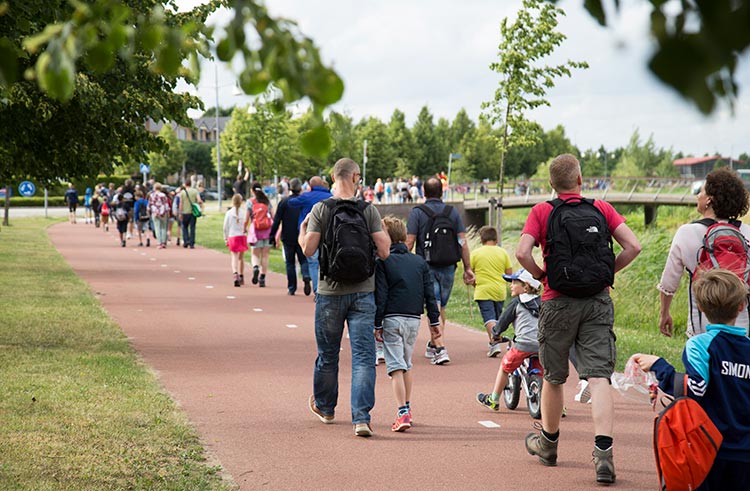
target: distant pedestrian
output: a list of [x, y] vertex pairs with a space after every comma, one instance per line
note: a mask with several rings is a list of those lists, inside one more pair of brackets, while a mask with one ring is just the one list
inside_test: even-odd
[[398, 408], [396, 418], [391, 429], [395, 432], [401, 432], [411, 427], [412, 414], [411, 407], [411, 397], [413, 384], [412, 359], [421, 317], [426, 309], [429, 318], [430, 328], [434, 335], [439, 336], [440, 313], [435, 299], [431, 272], [426, 262], [418, 255], [410, 254], [405, 244], [406, 230], [404, 223], [398, 218], [387, 216], [382, 221], [391, 241], [390, 254], [387, 259], [376, 261], [375, 294], [376, 303], [375, 328], [376, 341], [383, 342], [387, 373], [391, 377], [392, 387]]
[[168, 237], [167, 228], [170, 215], [170, 209], [169, 200], [166, 194], [162, 191], [163, 187], [158, 181], [153, 186], [153, 190], [150, 194], [148, 200], [148, 205], [158, 244], [158, 248], [163, 249], [167, 247]]
[[134, 218], [136, 230], [138, 234], [139, 246], [143, 246], [143, 235], [146, 234], [146, 246], [150, 247], [150, 238], [148, 237], [149, 231], [149, 225], [150, 217], [148, 209], [148, 202], [144, 196], [143, 191], [139, 190], [135, 194], [136, 200], [134, 206]]
[[77, 223], [76, 218], [76, 213], [77, 207], [79, 203], [79, 198], [78, 193], [73, 183], [69, 183], [66, 191], [64, 195], [64, 200], [67, 205], [69, 209], [69, 223], [73, 224]]
[[96, 228], [100, 227], [101, 214], [100, 216], [101, 208], [101, 204], [98, 191], [98, 187], [96, 187], [92, 195], [91, 200], [91, 211], [92, 209], [94, 223]]
[[[288, 203], [290, 207], [301, 209], [299, 221], [300, 225], [308, 215], [315, 204], [331, 197], [332, 195], [326, 182], [321, 176], [314, 176], [309, 180], [310, 190], [290, 199]], [[309, 271], [313, 284], [313, 292], [317, 293], [319, 277], [319, 254], [316, 248], [311, 256], [307, 257]]]
[[[243, 203], [247, 196], [246, 188], [246, 184], [249, 178], [249, 169], [245, 167], [244, 176], [241, 172], [237, 174], [237, 178], [233, 184], [232, 188], [234, 193], [242, 195]], [[242, 160], [240, 160], [239, 163], [241, 168], [242, 164]]]
[[277, 234], [281, 228], [281, 239], [286, 267], [287, 279], [287, 295], [295, 295], [297, 288], [297, 283], [296, 261], [299, 261], [304, 287], [304, 294], [309, 296], [312, 291], [311, 278], [307, 259], [304, 255], [298, 241], [300, 208], [293, 208], [288, 205], [289, 200], [299, 196], [303, 185], [299, 179], [293, 178], [289, 182], [291, 195], [279, 202], [270, 233], [270, 238], [274, 247]]
[[87, 187], [85, 191], [84, 199], [85, 219], [85, 224], [93, 223], [93, 213], [91, 203], [93, 193], [91, 188]]
[[237, 193], [232, 198], [232, 207], [225, 213], [223, 229], [223, 234], [224, 240], [231, 254], [231, 266], [233, 273], [233, 281], [235, 288], [244, 285], [244, 253], [248, 250], [247, 235], [247, 211], [243, 206], [244, 200], [241, 194]]
[[196, 231], [197, 220], [193, 213], [192, 204], [202, 205], [203, 203], [197, 190], [192, 187], [190, 179], [187, 179], [183, 184], [183, 190], [179, 193], [180, 203], [180, 209], [183, 240], [183, 247], [186, 248], [194, 249], [195, 245]]
[[451, 361], [445, 343], [445, 310], [452, 292], [457, 262], [461, 261], [464, 267], [463, 280], [465, 284], [474, 284], [475, 278], [470, 261], [470, 253], [466, 237], [464, 224], [457, 210], [451, 207], [448, 213], [446, 231], [449, 227], [452, 235], [457, 241], [449, 246], [457, 251], [456, 262], [451, 264], [437, 264], [426, 256], [426, 239], [429, 226], [432, 221], [428, 211], [436, 216], [445, 212], [447, 205], [441, 200], [442, 190], [442, 183], [434, 177], [427, 180], [424, 186], [426, 200], [424, 204], [412, 208], [407, 223], [407, 236], [406, 245], [409, 250], [415, 247], [416, 253], [426, 259], [432, 272], [436, 298], [440, 306], [441, 314], [441, 328], [439, 337], [432, 336], [426, 347], [425, 357], [429, 358], [434, 365], [442, 365]]
[[475, 281], [474, 300], [478, 305], [489, 340], [487, 357], [495, 357], [502, 352], [502, 345], [493, 339], [492, 329], [500, 318], [506, 297], [506, 285], [503, 281], [503, 275], [512, 275], [512, 266], [510, 257], [506, 250], [498, 245], [498, 235], [495, 227], [483, 226], [479, 231], [481, 246], [470, 253], [470, 263], [475, 275]]
[[265, 287], [270, 251], [270, 245], [271, 229], [273, 221], [273, 210], [269, 199], [258, 182], [254, 182], [251, 187], [251, 191], [254, 197], [247, 201], [247, 213], [244, 224], [245, 228], [254, 239], [250, 244], [252, 251], [252, 263], [253, 269], [252, 284], [256, 284], [260, 287]]

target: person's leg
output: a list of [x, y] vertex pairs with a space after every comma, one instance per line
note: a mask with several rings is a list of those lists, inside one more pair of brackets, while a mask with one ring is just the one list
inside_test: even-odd
[[197, 219], [194, 215], [190, 215], [190, 223], [189, 221], [190, 227], [190, 247], [194, 247], [195, 243], [196, 233]]
[[407, 371], [403, 372], [404, 385], [405, 397], [405, 402], [410, 402], [413, 383], [413, 373], [411, 369]]
[[182, 233], [183, 247], [188, 247], [189, 243], [189, 223], [192, 216], [188, 214], [183, 214], [182, 216], [181, 223]]
[[296, 242], [294, 243], [295, 249], [295, 254], [300, 265], [301, 274], [303, 279], [311, 280], [310, 270], [308, 260], [302, 251], [301, 246]]
[[295, 260], [296, 250], [295, 246], [299, 245], [295, 243], [291, 244], [282, 241], [286, 269], [287, 281], [287, 289], [290, 294], [295, 294], [297, 287], [297, 277]]
[[550, 434], [556, 434], [559, 430], [559, 426], [562, 416], [564, 393], [563, 384], [556, 384], [546, 381], [542, 386], [541, 408], [543, 427], [544, 431]]
[[501, 367], [498, 371], [495, 383], [493, 387], [493, 394], [501, 394], [507, 385], [509, 379], [509, 375]]
[[338, 392], [338, 375], [340, 348], [346, 312], [342, 308], [342, 298], [339, 296], [319, 295], [316, 300], [315, 311], [315, 335], [318, 353], [314, 368], [313, 379], [313, 385], [315, 404], [324, 415], [333, 415], [337, 404]]
[[614, 407], [612, 390], [610, 384], [609, 379], [603, 378], [589, 378], [589, 389], [591, 394], [592, 412], [592, 416], [594, 425], [595, 435], [602, 435], [612, 437], [613, 432]]
[[238, 271], [242, 280], [244, 280], [244, 257], [245, 251], [241, 251], [239, 252], [238, 253]]
[[403, 370], [395, 370], [395, 371], [388, 373], [392, 380], [392, 387], [395, 399], [398, 407], [402, 407], [405, 406], [407, 399], [406, 395], [405, 378], [404, 376], [406, 372]]
[[374, 323], [375, 309], [374, 293], [359, 293], [343, 296], [348, 298], [347, 312], [346, 316], [352, 352], [352, 371], [351, 394], [352, 423], [370, 423], [370, 412], [375, 402], [375, 395], [374, 391], [376, 374], [375, 363], [375, 341], [372, 331]]

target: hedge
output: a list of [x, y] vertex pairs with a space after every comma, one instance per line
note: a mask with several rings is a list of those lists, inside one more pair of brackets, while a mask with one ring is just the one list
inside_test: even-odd
[[[44, 207], [44, 196], [35, 196], [33, 197], [11, 197], [10, 202], [11, 207]], [[50, 196], [48, 199], [48, 206], [53, 207], [66, 206], [63, 196]], [[0, 200], [0, 205], [4, 204], [4, 200]], [[80, 206], [83, 206], [81, 202]]]

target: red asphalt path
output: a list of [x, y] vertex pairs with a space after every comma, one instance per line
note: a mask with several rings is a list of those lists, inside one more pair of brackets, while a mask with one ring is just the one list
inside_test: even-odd
[[[240, 288], [232, 287], [229, 255], [198, 247], [194, 251], [173, 246], [163, 250], [135, 246], [133, 239], [122, 249], [113, 230], [107, 233], [88, 225], [61, 223], [50, 228], [48, 234], [57, 249], [98, 298], [197, 429], [206, 446], [241, 489], [295, 490], [305, 488], [340, 490], [421, 489], [585, 490], [597, 488], [592, 462], [593, 430], [589, 406], [572, 401], [577, 380], [572, 377], [566, 386], [567, 417], [562, 422], [558, 466], [549, 469], [527, 454], [522, 440], [533, 428], [523, 400], [515, 411], [492, 412], [475, 403], [475, 392], [491, 390], [500, 360], [486, 358], [486, 336], [479, 332], [449, 324], [446, 339], [452, 362], [444, 366], [431, 366], [420, 348], [427, 342], [427, 329], [423, 323], [414, 358], [414, 391], [411, 399], [416, 425], [404, 434], [389, 431], [397, 410], [384, 365], [377, 367], [376, 406], [371, 413], [374, 438], [354, 437], [349, 402], [351, 357], [348, 345], [343, 344], [340, 367], [340, 391], [335, 424], [323, 425], [307, 408], [316, 353], [313, 326], [313, 297], [287, 296], [285, 275], [270, 273], [265, 290], [249, 284]], [[657, 489], [651, 444], [652, 411], [648, 405], [634, 402], [616, 394], [615, 457], [618, 490]], [[479, 421], [494, 421], [500, 428], [486, 428]]]

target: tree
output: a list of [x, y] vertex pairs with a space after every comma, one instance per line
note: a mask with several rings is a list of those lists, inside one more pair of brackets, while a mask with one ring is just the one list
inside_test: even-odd
[[186, 162], [187, 157], [181, 142], [177, 138], [170, 125], [165, 124], [159, 132], [158, 136], [164, 143], [162, 152], [149, 152], [148, 157], [148, 161], [150, 165], [151, 176], [158, 180], [166, 181], [167, 176], [176, 173], [181, 172]]
[[467, 134], [461, 144], [462, 158], [456, 163], [460, 171], [468, 173], [478, 180], [489, 179], [493, 178], [500, 163], [500, 157], [497, 151], [497, 137], [495, 132], [487, 121], [481, 120], [474, 136]]
[[394, 169], [387, 173], [376, 176], [377, 177], [387, 178], [392, 177], [394, 172], [403, 177], [413, 174], [417, 174], [417, 152], [415, 140], [412, 131], [407, 127], [404, 113], [398, 109], [394, 109], [388, 124], [388, 136], [395, 161], [395, 165]]
[[350, 116], [341, 114], [336, 112], [330, 112], [327, 124], [332, 138], [333, 143], [331, 151], [328, 156], [327, 162], [335, 162], [344, 157], [352, 158], [358, 161], [355, 157], [358, 153], [361, 154], [361, 142], [358, 142], [355, 134], [353, 121]]
[[[367, 153], [368, 157], [367, 166], [368, 183], [373, 183], [376, 177], [383, 177], [392, 175], [395, 171], [396, 166], [394, 149], [389, 138], [388, 127], [376, 117], [369, 117], [360, 121], [355, 127], [355, 133], [358, 144], [362, 145], [363, 140], [367, 140]], [[361, 159], [354, 157], [354, 159], [359, 161]]]
[[450, 151], [460, 150], [460, 146], [466, 135], [475, 131], [476, 129], [476, 124], [472, 121], [464, 108], [461, 108], [451, 124], [450, 131]]
[[[692, 103], [705, 115], [714, 112], [718, 100], [725, 100], [732, 108], [740, 87], [734, 75], [740, 57], [747, 52], [750, 42], [750, 30], [747, 25], [750, 14], [750, 0], [694, 1], [668, 2], [661, 0], [648, 0], [653, 7], [650, 17], [651, 35], [656, 41], [655, 51], [648, 63], [649, 68], [662, 82], [675, 90]], [[589, 13], [604, 27], [608, 24], [602, 0], [586, 0], [584, 4]], [[619, 9], [620, 0], [613, 0], [615, 10]], [[548, 0], [554, 3], [558, 0]]]
[[643, 145], [637, 128], [631, 136], [629, 143], [623, 151], [616, 168], [612, 175], [621, 177], [644, 176], [656, 176], [661, 177], [676, 176], [680, 173], [673, 164], [673, 154], [672, 150], [657, 149], [653, 140], [653, 136], [649, 136], [648, 140]]
[[[193, 83], [199, 78], [199, 57], [210, 56], [208, 47], [214, 33], [204, 25], [208, 15], [227, 0], [212, 0], [188, 12], [176, 13], [173, 0], [95, 0], [91, 2], [70, 2], [66, 0], [27, 0], [0, 3], [0, 116], [0, 182], [15, 178], [31, 178], [43, 184], [62, 177], [75, 178], [109, 172], [118, 162], [142, 162], [149, 151], [159, 151], [160, 142], [143, 127], [147, 119], [174, 121], [190, 127], [187, 109], [203, 107], [198, 98], [172, 93], [179, 77]], [[240, 77], [240, 85], [247, 93], [260, 94], [273, 82], [286, 102], [308, 97], [316, 116], [316, 123], [304, 140], [307, 151], [327, 154], [329, 139], [321, 118], [324, 108], [340, 99], [344, 86], [337, 74], [323, 64], [312, 40], [302, 35], [293, 22], [269, 16], [264, 6], [253, 0], [233, 0], [235, 19], [218, 40], [217, 53], [220, 59], [229, 60], [240, 51], [246, 64]], [[245, 27], [254, 28], [259, 39], [246, 40]], [[12, 131], [23, 120], [24, 132]]]
[[183, 141], [181, 144], [185, 154], [185, 169], [188, 174], [193, 173], [206, 176], [214, 176], [216, 173], [216, 167], [211, 156], [215, 153], [215, 145], [209, 143], [197, 141]]
[[[224, 117], [231, 116], [234, 107], [230, 107], [226, 108], [219, 107], [219, 117]], [[216, 107], [210, 107], [202, 114], [202, 118], [212, 117], [216, 117]]]
[[273, 101], [264, 102], [260, 100], [246, 108], [235, 108], [231, 118], [222, 135], [221, 144], [221, 153], [227, 165], [225, 169], [233, 169], [237, 167], [239, 160], [243, 160], [244, 164], [257, 179], [269, 179], [280, 173], [284, 164], [293, 160], [294, 153], [292, 148], [296, 141], [292, 134], [292, 128], [289, 122], [291, 115], [287, 112], [276, 112]]
[[438, 149], [435, 138], [434, 129], [433, 117], [427, 106], [423, 106], [413, 127], [412, 132], [415, 142], [416, 147], [414, 172], [418, 175], [425, 177], [436, 173], [441, 170], [442, 157], [438, 155]]
[[[587, 63], [570, 61], [554, 66], [540, 65], [541, 61], [552, 54], [557, 47], [566, 39], [565, 35], [556, 31], [558, 15], [565, 15], [562, 10], [548, 3], [544, 3], [540, 0], [523, 0], [523, 7], [518, 13], [515, 22], [508, 24], [508, 18], [502, 19], [500, 27], [501, 41], [498, 47], [499, 61], [491, 64], [490, 68], [501, 76], [494, 100], [481, 104], [485, 114], [493, 125], [500, 125], [503, 134], [499, 142], [500, 159], [499, 185], [502, 190], [504, 178], [504, 166], [505, 156], [510, 148], [529, 144], [536, 140], [534, 125], [525, 117], [525, 113], [543, 105], [551, 105], [544, 97], [547, 89], [554, 87], [555, 79], [564, 76], [571, 77], [571, 69], [588, 67]], [[502, 209], [502, 193], [498, 203]]]

